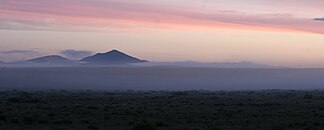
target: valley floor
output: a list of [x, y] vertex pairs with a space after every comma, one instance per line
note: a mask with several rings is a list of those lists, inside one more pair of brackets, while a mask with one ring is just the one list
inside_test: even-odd
[[271, 90], [249, 91], [65, 91], [61, 90], [41, 91], [33, 91], [5, 90], [0, 92], [0, 129], [7, 130], [15, 129], [34, 130], [45, 130], [43, 129], [56, 130], [74, 129], [83, 130], [125, 130], [131, 129], [138, 130], [195, 130], [258, 130], [262, 129], [267, 130], [305, 130], [319, 130], [324, 129], [324, 91], [320, 90], [301, 91], [293, 90]]

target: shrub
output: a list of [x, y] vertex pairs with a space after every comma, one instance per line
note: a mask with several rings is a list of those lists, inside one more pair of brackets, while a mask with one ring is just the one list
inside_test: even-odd
[[22, 100], [20, 98], [16, 97], [12, 97], [7, 99], [9, 101], [7, 102], [14, 103], [18, 103]]
[[99, 127], [91, 125], [87, 127], [89, 128], [87, 129], [92, 130], [99, 130]]
[[154, 124], [150, 122], [144, 121], [134, 126], [133, 130], [156, 130], [157, 129], [155, 125], [156, 124]]
[[304, 99], [313, 99], [313, 95], [311, 94], [305, 94], [304, 97]]

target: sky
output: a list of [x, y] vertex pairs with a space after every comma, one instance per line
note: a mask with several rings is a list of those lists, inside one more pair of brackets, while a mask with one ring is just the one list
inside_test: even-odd
[[40, 56], [58, 54], [69, 58], [78, 59], [99, 52], [105, 52], [113, 49], [117, 49], [142, 59], [153, 61], [186, 61], [217, 62], [233, 62], [248, 61], [272, 65], [304, 67], [324, 67], [324, 0], [318, 0], [217, 0], [143, 0], [139, 1], [129, 0], [0, 0], [0, 60], [9, 62], [23, 60]]

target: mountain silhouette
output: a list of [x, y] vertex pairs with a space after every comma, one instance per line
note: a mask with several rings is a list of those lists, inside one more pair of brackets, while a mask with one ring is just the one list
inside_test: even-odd
[[51, 56], [46, 56], [33, 59], [29, 60], [26, 61], [31, 62], [38, 63], [49, 64], [60, 64], [64, 65], [69, 64], [76, 64], [76, 62], [71, 60], [58, 55], [49, 55]]
[[113, 50], [105, 53], [99, 53], [92, 56], [87, 57], [83, 59], [80, 60], [83, 62], [85, 62], [91, 64], [121, 64], [136, 63], [147, 62], [146, 60], [142, 60], [131, 56], [117, 50]]

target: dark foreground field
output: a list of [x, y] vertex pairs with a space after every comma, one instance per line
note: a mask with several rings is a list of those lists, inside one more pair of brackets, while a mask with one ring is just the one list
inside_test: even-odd
[[316, 130], [320, 130], [324, 129], [324, 91], [317, 90], [309, 91], [278, 90], [258, 91], [184, 91], [180, 92], [152, 91], [112, 91], [108, 92], [102, 91], [63, 91], [55, 90], [43, 92], [31, 91], [22, 91], [12, 90], [12, 91], [0, 91], [0, 130], [13, 129], [30, 129], [45, 130], [43, 129], [63, 130], [67, 129], [90, 130], [125, 130], [131, 129], [140, 130], [162, 130], [166, 129], [183, 130], [225, 130], [229, 129], [236, 130], [257, 130], [261, 129], [270, 130], [282, 130], [286, 129], [295, 130], [301, 129]]

